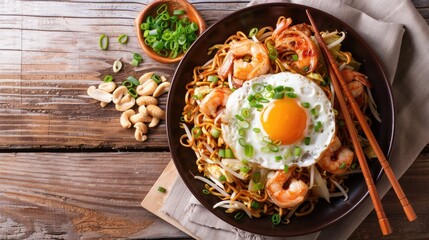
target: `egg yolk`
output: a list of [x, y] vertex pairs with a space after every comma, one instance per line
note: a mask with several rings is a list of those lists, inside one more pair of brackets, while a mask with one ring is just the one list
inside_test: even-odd
[[283, 145], [287, 145], [292, 144], [298, 141], [303, 138], [307, 123], [307, 115], [304, 109], [298, 104], [296, 100], [289, 98], [286, 98], [274, 101], [264, 108], [261, 115], [261, 122], [264, 129], [270, 138], [274, 141], [280, 140]]

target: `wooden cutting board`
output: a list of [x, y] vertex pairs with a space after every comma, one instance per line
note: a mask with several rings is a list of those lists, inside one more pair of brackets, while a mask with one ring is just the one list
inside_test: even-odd
[[[166, 167], [151, 189], [143, 200], [141, 204], [142, 207], [174, 226], [197, 240], [199, 238], [183, 226], [175, 219], [161, 211], [165, 202], [169, 195], [170, 189], [179, 176], [174, 164], [172, 160], [171, 160]], [[158, 191], [158, 187], [162, 186], [166, 189], [165, 193]]]

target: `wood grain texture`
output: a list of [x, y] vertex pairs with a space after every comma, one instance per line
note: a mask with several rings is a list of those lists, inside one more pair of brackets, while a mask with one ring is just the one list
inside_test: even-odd
[[141, 207], [140, 202], [153, 185], [155, 181], [170, 160], [170, 154], [166, 152], [153, 152], [149, 153], [76, 153], [72, 154], [64, 153], [0, 153], [0, 239], [55, 239], [101, 238], [130, 237], [149, 237], [156, 233], [157, 229], [163, 229], [163, 235], [174, 237], [184, 236], [181, 232], [165, 224], [156, 217]]

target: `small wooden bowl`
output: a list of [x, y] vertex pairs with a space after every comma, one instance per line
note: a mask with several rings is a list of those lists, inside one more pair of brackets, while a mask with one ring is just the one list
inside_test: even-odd
[[146, 45], [144, 40], [143, 33], [140, 26], [147, 17], [150, 16], [156, 17], [156, 9], [163, 4], [167, 4], [167, 6], [171, 16], [174, 10], [183, 9], [188, 18], [193, 22], [197, 23], [198, 27], [198, 35], [199, 37], [206, 28], [206, 25], [204, 20], [196, 9], [189, 3], [185, 0], [157, 0], [147, 5], [138, 15], [135, 20], [135, 28], [139, 43], [142, 48], [148, 56], [157, 61], [164, 63], [175, 63], [179, 61], [184, 57], [184, 53], [180, 54], [175, 58], [170, 58], [161, 56], [156, 53], [150, 46]]

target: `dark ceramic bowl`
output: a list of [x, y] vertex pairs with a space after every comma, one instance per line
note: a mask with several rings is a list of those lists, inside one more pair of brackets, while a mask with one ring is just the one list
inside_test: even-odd
[[[194, 43], [180, 63], [173, 78], [167, 105], [167, 128], [170, 150], [177, 169], [181, 177], [194, 196], [210, 211], [215, 215], [226, 222], [240, 229], [258, 234], [281, 237], [303, 235], [323, 229], [336, 222], [351, 212], [368, 196], [367, 187], [361, 174], [354, 174], [345, 182], [349, 188], [349, 200], [344, 202], [342, 198], [332, 198], [330, 204], [323, 200], [319, 201], [312, 213], [305, 217], [294, 217], [289, 225], [280, 224], [276, 226], [272, 224], [269, 216], [258, 218], [260, 219], [244, 217], [240, 220], [235, 220], [233, 214], [227, 214], [222, 208], [213, 209], [213, 205], [219, 201], [217, 197], [203, 194], [204, 183], [194, 179], [194, 175], [202, 175], [197, 171], [194, 152], [189, 148], [182, 147], [178, 140], [185, 131], [179, 127], [181, 114], [184, 106], [185, 85], [192, 80], [192, 73], [195, 66], [205, 64], [212, 56], [207, 55], [207, 49], [217, 43], [223, 43], [227, 37], [234, 34], [238, 31], [249, 32], [253, 27], [274, 26], [279, 16], [291, 17], [294, 23], [309, 23], [304, 9], [309, 9], [319, 29], [332, 31], [336, 29], [347, 32], [347, 36], [341, 49], [348, 49], [362, 65], [360, 70], [369, 77], [373, 84], [372, 93], [381, 115], [382, 125], [373, 120], [372, 130], [386, 156], [388, 156], [392, 145], [394, 128], [394, 110], [391, 90], [381, 63], [379, 59], [364, 40], [350, 27], [338, 19], [322, 11], [299, 5], [280, 3], [273, 3], [249, 7], [236, 12], [226, 17], [207, 29], [203, 35]], [[372, 176], [376, 180], [380, 177], [381, 168], [376, 159], [368, 161]]]

